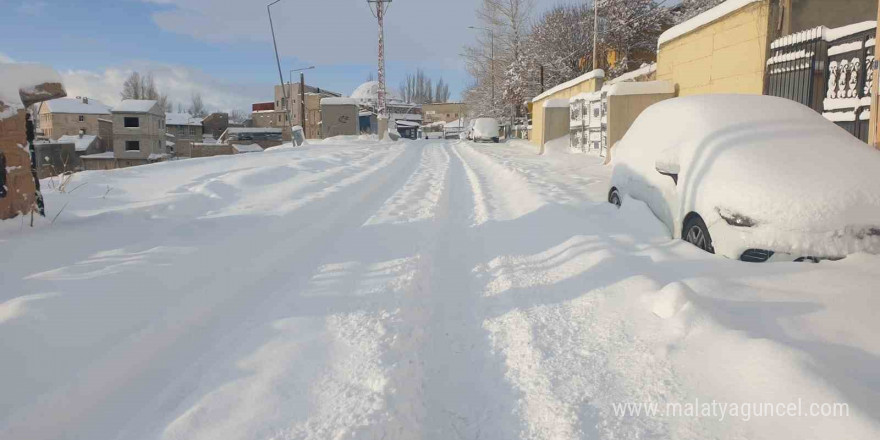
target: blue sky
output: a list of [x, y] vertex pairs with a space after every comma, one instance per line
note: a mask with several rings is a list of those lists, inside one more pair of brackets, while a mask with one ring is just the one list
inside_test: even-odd
[[[115, 100], [122, 79], [129, 70], [154, 71], [158, 81], [176, 100], [187, 100], [187, 86], [200, 91], [209, 103], [217, 107], [249, 108], [249, 102], [272, 99], [271, 85], [279, 81], [264, 0], [104, 0], [40, 1], [0, 0], [0, 10], [13, 12], [0, 15], [0, 26], [5, 36], [0, 47], [0, 55], [14, 60], [47, 63], [62, 72], [72, 94], [85, 94], [107, 101]], [[273, 10], [285, 79], [290, 68], [315, 65], [318, 69], [307, 72], [307, 83], [348, 94], [375, 70], [376, 24], [364, 0], [282, 0]], [[469, 81], [458, 55], [462, 45], [474, 37], [466, 27], [474, 23], [473, 12], [478, 0], [448, 0], [441, 2], [422, 0], [399, 0], [389, 9], [388, 25], [388, 87], [396, 87], [407, 72], [421, 66], [436, 78], [442, 77], [452, 84], [453, 94], [457, 95]], [[431, 14], [438, 8], [446, 13]]]
[[[0, 26], [4, 36], [0, 45], [0, 58], [49, 64], [61, 72], [71, 95], [84, 95], [114, 104], [124, 79], [131, 70], [154, 73], [161, 90], [177, 101], [187, 101], [193, 90], [201, 93], [208, 105], [219, 110], [249, 109], [252, 102], [272, 100], [272, 85], [279, 81], [266, 14], [267, 0], [0, 0]], [[365, 0], [283, 0], [272, 8], [286, 80], [289, 69], [313, 65], [318, 69], [307, 72], [307, 83], [348, 94], [376, 70], [376, 24]], [[388, 13], [387, 26], [388, 87], [396, 88], [406, 74], [420, 66], [436, 79], [442, 76], [450, 85], [455, 99], [470, 81], [459, 55], [463, 45], [472, 42], [475, 32], [466, 28], [477, 23], [474, 12], [480, 0], [394, 0]], [[534, 0], [537, 12], [566, 0]]]

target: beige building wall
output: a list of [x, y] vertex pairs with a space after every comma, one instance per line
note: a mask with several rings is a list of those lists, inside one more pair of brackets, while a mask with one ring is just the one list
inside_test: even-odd
[[[100, 115], [90, 114], [74, 114], [48, 113], [48, 106], [43, 106], [39, 114], [40, 123], [40, 127], [46, 137], [55, 140], [64, 135], [78, 135], [81, 129], [85, 134], [94, 135], [99, 135], [99, 126], [98, 119], [105, 118], [110, 118], [109, 114]], [[84, 121], [79, 121], [81, 116]]]
[[435, 104], [422, 104], [423, 123], [428, 124], [441, 121], [444, 122], [450, 122], [458, 120], [461, 117], [467, 112], [467, 108], [465, 104], [461, 103], [439, 103]]
[[654, 94], [634, 95], [608, 96], [607, 135], [606, 141], [609, 153], [606, 157], [606, 162], [610, 162], [611, 154], [613, 147], [626, 133], [641, 113], [650, 106], [656, 103], [664, 100], [673, 98], [675, 94], [670, 93], [666, 94]]
[[[547, 139], [544, 132], [544, 121], [545, 117], [543, 104], [550, 99], [569, 99], [574, 96], [583, 93], [591, 93], [601, 89], [603, 82], [603, 78], [597, 77], [579, 83], [571, 87], [565, 88], [532, 103], [532, 130], [530, 138], [531, 142], [539, 146], [543, 146], [547, 142], [554, 139]], [[566, 124], [569, 122], [566, 116]]]
[[[114, 112], [112, 116], [113, 124], [114, 155], [118, 161], [129, 159], [133, 160], [138, 159], [146, 160], [152, 154], [165, 154], [165, 113], [156, 105], [150, 113], [130, 113]], [[125, 117], [136, 117], [140, 119], [138, 128], [128, 128], [123, 125]], [[126, 141], [140, 141], [140, 149], [136, 151], [126, 151], [125, 147]]]
[[763, 94], [765, 67], [769, 45], [768, 34], [770, 27], [771, 8], [769, 0], [763, 0], [748, 5], [713, 22], [663, 44], [659, 47], [657, 75], [657, 80], [668, 80], [675, 84], [678, 96], [718, 93]]

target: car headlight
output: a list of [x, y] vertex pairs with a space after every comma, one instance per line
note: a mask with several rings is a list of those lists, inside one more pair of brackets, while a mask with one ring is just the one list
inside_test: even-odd
[[752, 227], [757, 226], [758, 222], [751, 218], [747, 216], [728, 210], [729, 209], [718, 208], [718, 213], [729, 225], [737, 227]]

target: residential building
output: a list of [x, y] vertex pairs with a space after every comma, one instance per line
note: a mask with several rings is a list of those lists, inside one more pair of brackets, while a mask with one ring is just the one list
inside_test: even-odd
[[[56, 176], [66, 173], [71, 173], [76, 171], [81, 168], [79, 157], [76, 151], [76, 142], [59, 140], [60, 141], [35, 141], [34, 143], [37, 175], [41, 179]], [[94, 143], [96, 139], [96, 135], [90, 135]]]
[[0, 106], [0, 164], [0, 220], [31, 213], [35, 206], [36, 185], [31, 172], [31, 159], [27, 149], [22, 148], [29, 141], [27, 107], [41, 102], [66, 96], [60, 77], [53, 69], [43, 66], [31, 64], [0, 63]]
[[114, 145], [113, 156], [119, 168], [144, 164], [163, 160], [168, 157], [165, 144], [166, 138], [165, 111], [156, 100], [123, 100], [112, 112]]
[[453, 103], [441, 103], [423, 104], [421, 107], [423, 118], [423, 124], [432, 124], [438, 122], [451, 122], [465, 116], [467, 112], [467, 104], [451, 102]]
[[191, 157], [191, 147], [192, 143], [203, 142], [203, 131], [202, 118], [194, 117], [187, 113], [166, 113], [165, 117], [166, 133], [172, 135], [173, 149], [174, 155], [180, 157]]
[[[423, 120], [422, 109], [421, 105], [409, 103], [393, 90], [390, 89], [386, 91], [386, 109], [389, 121], [389, 127], [395, 127], [397, 121], [406, 121], [402, 124], [398, 124], [402, 127], [408, 127], [403, 130], [409, 132], [411, 125], [407, 122], [413, 122], [421, 125]], [[379, 83], [376, 81], [369, 81], [362, 84], [352, 92], [351, 98], [356, 100], [360, 108], [359, 117], [363, 122], [362, 126], [369, 125], [371, 132], [374, 133], [378, 128], [378, 124], [372, 125], [372, 115], [376, 115], [378, 110], [378, 95]]]
[[99, 148], [110, 148], [110, 140], [101, 137], [99, 119], [108, 119], [111, 113], [109, 107], [98, 101], [87, 97], [54, 99], [43, 103], [39, 110], [39, 126], [46, 138], [54, 140], [66, 135], [73, 136], [82, 133], [88, 135], [98, 135], [100, 143], [104, 143]]
[[202, 120], [203, 134], [206, 135], [210, 135], [213, 139], [217, 139], [229, 126], [229, 113], [217, 112], [209, 115]]
[[[304, 92], [301, 96], [301, 83], [287, 83], [286, 86], [289, 103], [284, 96], [285, 89], [280, 86], [274, 86], [275, 102], [274, 110], [284, 112], [289, 110], [293, 124], [303, 127], [307, 139], [318, 139], [322, 137], [320, 132], [321, 124], [321, 106], [320, 102], [322, 98], [328, 98], [341, 97], [341, 94], [305, 84]], [[305, 97], [306, 119], [302, 118], [302, 95]], [[279, 120], [277, 114], [274, 120]]]

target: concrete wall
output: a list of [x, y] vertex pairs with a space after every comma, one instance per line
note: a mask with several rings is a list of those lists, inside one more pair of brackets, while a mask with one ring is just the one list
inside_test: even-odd
[[30, 154], [22, 146], [26, 145], [25, 110], [21, 110], [15, 115], [5, 119], [0, 119], [0, 153], [5, 157], [6, 166], [0, 172], [5, 172], [6, 190], [6, 196], [0, 197], [0, 220], [14, 217], [20, 214], [26, 214], [30, 212], [34, 203], [35, 189], [34, 183], [31, 173]]
[[[555, 139], [544, 135], [544, 110], [543, 103], [550, 99], [559, 99], [564, 98], [568, 99], [578, 94], [594, 92], [602, 87], [603, 82], [602, 78], [593, 78], [545, 97], [537, 101], [532, 104], [532, 124], [533, 128], [530, 137], [531, 142], [539, 146], [543, 146], [546, 142]], [[569, 117], [565, 116], [566, 125]]]
[[358, 107], [354, 105], [322, 105], [321, 109], [322, 113], [323, 127], [323, 136], [326, 138], [343, 135], [359, 135], [359, 129]]
[[98, 152], [112, 151], [113, 147], [113, 123], [110, 115], [105, 118], [100, 118], [98, 121], [98, 131], [99, 143]]
[[675, 84], [679, 96], [716, 93], [763, 94], [764, 76], [770, 38], [768, 34], [771, 21], [771, 0], [765, 0], [750, 4], [737, 11], [687, 34], [665, 43], [659, 47], [657, 80], [669, 80]]
[[[112, 114], [113, 130], [114, 154], [117, 159], [147, 159], [150, 154], [165, 154], [165, 142], [166, 138], [164, 125], [165, 117], [164, 113], [117, 113]], [[127, 117], [136, 117], [140, 119], [140, 127], [134, 128], [126, 128], [123, 121]], [[140, 141], [140, 151], [125, 151], [125, 141]]]
[[229, 117], [228, 113], [213, 113], [203, 120], [203, 134], [210, 134], [215, 139], [219, 137], [229, 126]]
[[116, 160], [112, 158], [104, 158], [100, 159], [96, 158], [80, 158], [83, 170], [108, 170], [117, 169]]
[[[608, 103], [607, 142], [609, 153], [613, 148], [614, 144], [620, 140], [643, 111], [650, 106], [656, 103], [664, 100], [673, 98], [674, 94], [668, 94], [631, 95], [621, 96], [608, 96]], [[610, 160], [611, 154], [607, 154], [607, 160]]]
[[[545, 138], [545, 143], [561, 137], [568, 137], [570, 130], [570, 107], [554, 107], [552, 108], [543, 108], [540, 130]], [[541, 145], [541, 151], [543, 154], [544, 147], [543, 142]]]
[[52, 176], [56, 176], [66, 172], [75, 172], [80, 166], [80, 161], [73, 143], [35, 143], [36, 156], [38, 176], [41, 179]]
[[422, 104], [422, 112], [424, 120], [424, 124], [428, 124], [439, 121], [448, 122], [457, 121], [462, 114], [467, 112], [467, 107], [462, 103], [440, 103], [436, 104]]
[[192, 146], [192, 158], [217, 156], [224, 155], [232, 155], [234, 151], [231, 145], [221, 144], [212, 144], [194, 143]]

